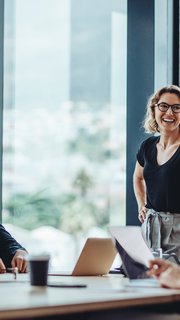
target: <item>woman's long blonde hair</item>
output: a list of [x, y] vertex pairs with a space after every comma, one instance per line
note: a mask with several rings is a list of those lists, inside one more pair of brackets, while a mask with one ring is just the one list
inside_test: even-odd
[[155, 114], [154, 110], [155, 106], [158, 102], [159, 101], [162, 94], [167, 93], [176, 94], [180, 99], [180, 89], [178, 86], [174, 85], [169, 85], [171, 86], [166, 86], [158, 90], [157, 92], [150, 96], [150, 97], [147, 104], [145, 119], [144, 118], [143, 126], [145, 130], [146, 133], [154, 133], [159, 132], [158, 127], [158, 125], [155, 119]]

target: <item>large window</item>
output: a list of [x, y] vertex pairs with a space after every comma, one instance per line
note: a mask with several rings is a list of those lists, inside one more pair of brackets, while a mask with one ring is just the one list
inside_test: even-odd
[[17, 239], [30, 251], [50, 251], [52, 255], [52, 264], [61, 268], [67, 268], [75, 259], [85, 239], [89, 236], [107, 236], [107, 224], [125, 224], [126, 144], [126, 77], [127, 5], [126, 1], [106, 0], [25, 0], [5, 0], [4, 57], [4, 122], [3, 145], [3, 222]]

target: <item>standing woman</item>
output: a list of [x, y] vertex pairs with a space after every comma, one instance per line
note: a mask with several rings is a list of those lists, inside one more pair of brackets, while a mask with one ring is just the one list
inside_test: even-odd
[[152, 95], [148, 101], [146, 114], [144, 124], [145, 131], [152, 135], [142, 143], [138, 151], [136, 164], [133, 178], [134, 190], [138, 206], [138, 217], [142, 225], [143, 236], [151, 249], [162, 248], [164, 253], [166, 251], [175, 253], [180, 260], [180, 87], [173, 85], [162, 88]]

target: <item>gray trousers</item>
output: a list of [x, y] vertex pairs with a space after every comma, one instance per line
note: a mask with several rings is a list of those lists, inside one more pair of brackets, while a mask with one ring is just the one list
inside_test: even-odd
[[152, 209], [147, 209], [146, 215], [146, 219], [142, 225], [142, 235], [148, 246], [148, 247], [153, 249], [162, 248], [163, 253], [175, 253], [180, 260], [180, 213], [157, 212]]

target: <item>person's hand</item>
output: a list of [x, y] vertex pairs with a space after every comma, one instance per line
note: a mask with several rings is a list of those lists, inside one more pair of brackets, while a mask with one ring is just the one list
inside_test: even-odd
[[0, 259], [0, 273], [5, 273], [6, 272], [6, 268], [1, 258]]
[[27, 271], [27, 252], [23, 250], [17, 250], [11, 262], [11, 265], [13, 268], [17, 267], [19, 272], [22, 273], [26, 273]]
[[177, 265], [165, 260], [160, 259], [150, 260], [150, 268], [147, 272], [148, 275], [156, 277], [162, 286], [168, 288], [180, 289], [180, 266]]
[[138, 218], [141, 223], [143, 223], [146, 217], [146, 210], [147, 210], [145, 206], [143, 206], [139, 208], [139, 211]]
[[172, 263], [169, 262], [169, 261], [157, 258], [158, 259], [150, 260], [149, 265], [149, 271], [148, 269], [147, 273], [149, 276], [153, 276], [158, 278], [161, 274], [162, 273], [168, 269], [170, 266], [171, 268]]

